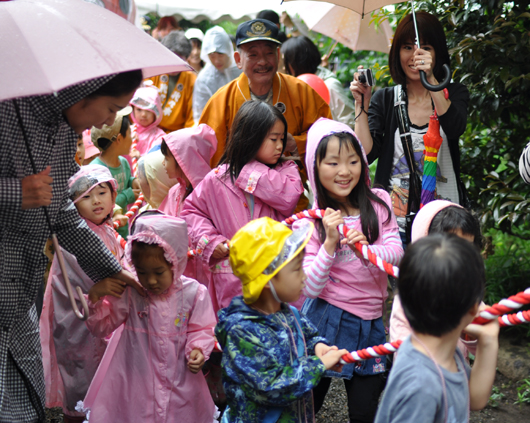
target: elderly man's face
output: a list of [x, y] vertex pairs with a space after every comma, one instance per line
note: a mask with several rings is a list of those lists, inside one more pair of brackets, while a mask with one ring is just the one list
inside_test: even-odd
[[249, 79], [250, 83], [258, 85], [271, 83], [278, 69], [279, 55], [279, 49], [277, 44], [269, 41], [255, 41], [241, 45], [238, 50], [233, 54], [238, 68], [243, 70], [243, 71]]

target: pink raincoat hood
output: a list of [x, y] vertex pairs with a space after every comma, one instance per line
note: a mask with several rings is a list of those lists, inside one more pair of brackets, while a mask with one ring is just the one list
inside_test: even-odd
[[217, 139], [215, 133], [212, 128], [205, 124], [201, 124], [196, 127], [182, 129], [171, 133], [164, 137], [165, 142], [182, 170], [195, 189], [199, 184], [210, 171], [210, 161], [217, 148]]
[[434, 200], [423, 206], [416, 216], [414, 220], [413, 225], [411, 231], [411, 242], [415, 242], [415, 241], [428, 235], [428, 232], [433, 219], [442, 209], [452, 206], [461, 207], [459, 204], [453, 203], [449, 201], [443, 200]]
[[315, 184], [315, 176], [314, 172], [316, 155], [317, 148], [323, 138], [332, 134], [345, 132], [351, 134], [359, 144], [362, 152], [363, 159], [366, 165], [365, 183], [370, 187], [371, 185], [368, 166], [368, 161], [363, 147], [353, 130], [345, 124], [325, 118], [320, 118], [312, 125], [308, 132], [305, 161], [307, 173], [313, 193], [314, 197], [313, 209], [319, 209]]
[[69, 190], [69, 195], [74, 204], [98, 185], [105, 182], [110, 182], [115, 192], [117, 192], [118, 186], [116, 181], [112, 176], [108, 168], [104, 166], [96, 164], [91, 164], [81, 167], [81, 169], [70, 178], [68, 182]]
[[137, 127], [137, 133], [140, 134], [156, 127], [159, 125], [163, 117], [161, 100], [157, 87], [142, 87], [137, 89], [129, 105], [154, 113], [156, 117], [155, 121], [147, 127], [140, 126], [134, 116], [134, 112], [130, 114], [131, 118]]
[[166, 215], [150, 215], [146, 216], [139, 216], [135, 222], [135, 231], [134, 235], [128, 237], [128, 241], [125, 250], [126, 260], [132, 264], [131, 256], [132, 242], [136, 240], [142, 242], [149, 244], [155, 244], [163, 248], [166, 260], [172, 265], [173, 277], [175, 283], [183, 273], [187, 263], [188, 239], [188, 235], [186, 222], [182, 219]]

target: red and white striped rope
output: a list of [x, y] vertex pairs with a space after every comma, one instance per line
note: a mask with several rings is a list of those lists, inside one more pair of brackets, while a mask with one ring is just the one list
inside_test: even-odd
[[[138, 211], [142, 204], [144, 200], [144, 195], [140, 194], [138, 198], [130, 209], [124, 214], [127, 218], [127, 220], [130, 220]], [[116, 221], [113, 223], [115, 229], [119, 228], [121, 226], [126, 226], [124, 225], [120, 225], [120, 222]]]
[[347, 364], [365, 360], [372, 358], [376, 358], [391, 354], [397, 351], [402, 342], [403, 341], [399, 340], [394, 342], [382, 344], [377, 346], [371, 347], [364, 349], [351, 352], [342, 356], [341, 361], [342, 364]]
[[513, 314], [505, 314], [520, 308], [524, 305], [530, 303], [530, 288], [527, 288], [526, 290], [517, 294], [504, 299], [480, 312], [479, 316], [472, 322], [478, 324], [483, 324], [498, 317], [501, 326], [512, 326], [516, 324], [525, 323], [529, 321], [530, 314], [527, 312], [521, 312]]
[[[363, 258], [367, 260], [374, 265], [391, 276], [397, 278], [399, 274], [399, 268], [385, 261], [371, 251], [369, 247], [358, 242], [354, 245], [358, 251], [362, 254]], [[303, 210], [284, 220], [282, 223], [290, 227], [295, 221], [305, 218], [316, 218], [323, 219], [326, 210], [319, 209]], [[347, 236], [348, 228], [342, 224], [338, 226], [339, 233], [345, 237]]]

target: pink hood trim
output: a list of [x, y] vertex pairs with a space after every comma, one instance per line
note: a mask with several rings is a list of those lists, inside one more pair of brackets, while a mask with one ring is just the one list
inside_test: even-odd
[[434, 200], [423, 206], [416, 216], [414, 220], [411, 232], [411, 242], [415, 242], [415, 241], [428, 235], [428, 232], [433, 219], [442, 209], [452, 206], [463, 208], [458, 204], [444, 200]]
[[345, 132], [351, 134], [358, 143], [362, 152], [363, 159], [366, 165], [365, 183], [371, 188], [371, 184], [368, 166], [368, 161], [363, 146], [354, 132], [348, 125], [325, 118], [319, 118], [310, 128], [308, 132], [305, 161], [307, 173], [314, 196], [314, 200], [313, 209], [319, 209], [315, 185], [315, 177], [314, 170], [317, 148], [323, 138], [332, 134]]
[[163, 118], [162, 107], [160, 96], [157, 87], [146, 87], [138, 88], [129, 104], [132, 106], [154, 113], [156, 117], [155, 121], [147, 127], [140, 126], [134, 116], [134, 111], [130, 116], [132, 120], [137, 126], [137, 133], [140, 134], [158, 126]]
[[172, 132], [164, 137], [165, 142], [182, 170], [194, 188], [199, 184], [210, 171], [210, 161], [217, 149], [217, 139], [215, 133], [212, 128], [205, 124], [201, 124], [192, 128], [187, 128]]
[[174, 282], [178, 281], [184, 270], [187, 264], [188, 238], [187, 226], [185, 221], [179, 218], [166, 215], [149, 215], [144, 217], [140, 216], [135, 220], [135, 231], [134, 235], [128, 237], [128, 241], [125, 250], [126, 260], [132, 264], [131, 256], [132, 242], [136, 240], [150, 244], [155, 244], [163, 248], [166, 260], [172, 265], [173, 277]]

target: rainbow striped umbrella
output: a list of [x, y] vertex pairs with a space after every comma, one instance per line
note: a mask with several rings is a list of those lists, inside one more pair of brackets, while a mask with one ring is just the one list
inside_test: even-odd
[[440, 134], [440, 124], [436, 112], [433, 113], [435, 114], [431, 115], [427, 132], [423, 137], [425, 149], [421, 197], [421, 203], [420, 208], [434, 199], [434, 194], [436, 187], [437, 157], [443, 140]]

